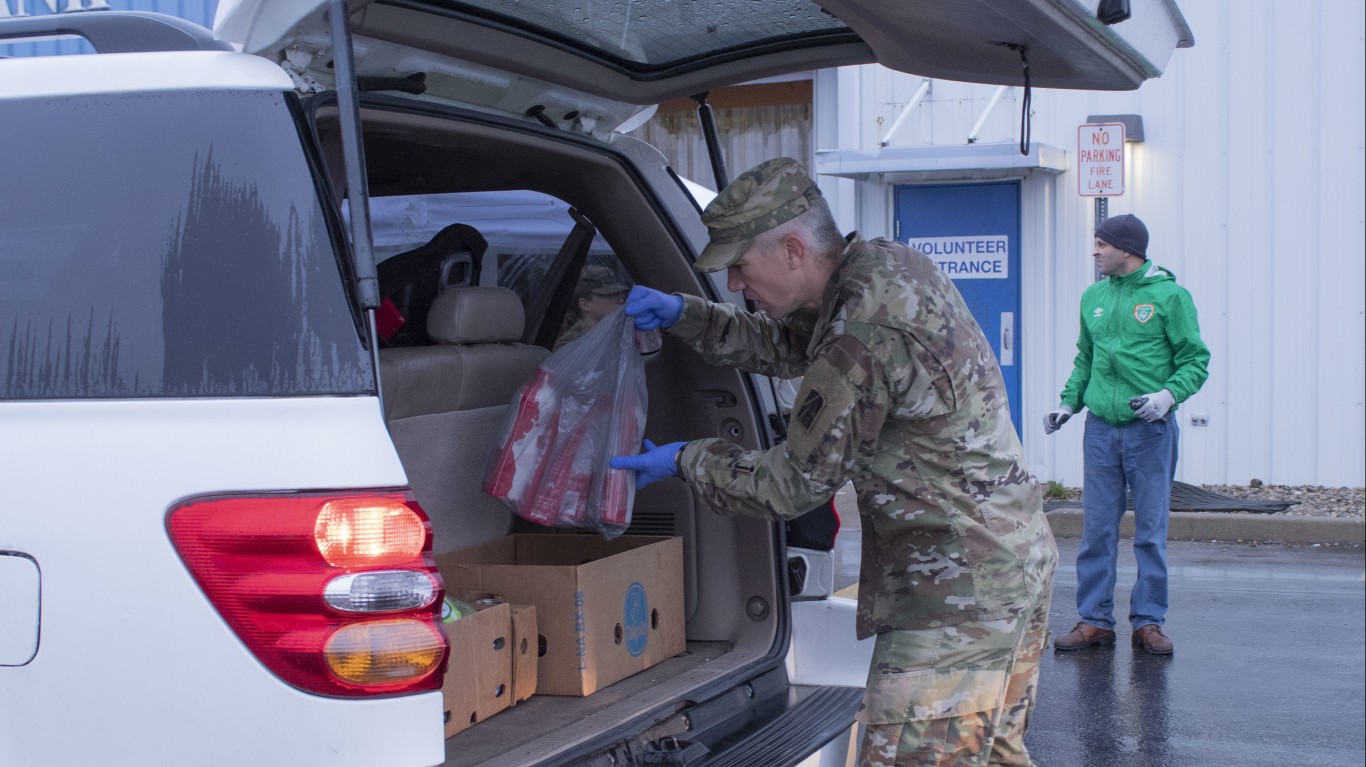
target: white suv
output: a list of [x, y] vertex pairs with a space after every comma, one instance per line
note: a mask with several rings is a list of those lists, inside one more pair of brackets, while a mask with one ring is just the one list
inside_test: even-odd
[[[350, 6], [350, 31], [329, 29], [329, 9], [346, 16], [341, 0], [224, 0], [214, 34], [163, 15], [108, 12], [0, 20], [0, 38], [83, 35], [97, 55], [0, 59], [0, 137], [0, 177], [0, 761], [6, 764], [497, 765], [793, 765], [805, 760], [843, 762], [867, 660], [855, 650], [849, 600], [791, 601], [810, 589], [786, 561], [783, 526], [716, 515], [676, 483], [662, 482], [638, 494], [631, 533], [682, 537], [687, 652], [588, 697], [538, 696], [445, 740], [439, 687], [450, 650], [436, 618], [441, 588], [432, 555], [497, 538], [524, 526], [478, 489], [481, 472], [509, 397], [572, 319], [575, 281], [588, 264], [661, 289], [739, 301], [689, 268], [706, 237], [695, 201], [658, 151], [617, 131], [661, 100], [765, 75], [876, 58], [922, 71], [1012, 83], [1020, 62], [995, 44], [1026, 37], [1037, 50], [1036, 85], [1134, 87], [1147, 75], [1136, 53], [1075, 45], [1105, 29], [1080, 20], [1071, 0], [1031, 0], [1005, 12], [988, 3], [913, 3], [881, 20], [854, 2], [821, 1], [849, 25], [805, 0], [777, 2], [379, 0]], [[718, 435], [757, 449], [778, 440], [767, 381], [705, 364], [687, 348], [670, 340], [648, 364], [648, 436], [658, 442]]]

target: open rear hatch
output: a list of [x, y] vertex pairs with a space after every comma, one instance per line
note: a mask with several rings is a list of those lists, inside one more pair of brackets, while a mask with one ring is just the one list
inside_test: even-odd
[[[905, 0], [895, 3], [866, 0], [768, 0], [764, 2], [641, 0], [607, 3], [572, 0], [353, 0], [349, 2], [359, 77], [405, 77], [417, 72], [429, 73], [425, 97], [519, 114], [540, 103], [556, 119], [555, 107], [601, 111], [609, 130], [642, 106], [754, 79], [805, 70], [875, 62], [905, 72], [960, 81], [1023, 85], [1021, 50], [1026, 54], [1034, 87], [1128, 91], [1161, 74], [1175, 48], [1193, 45], [1192, 33], [1173, 0], [1132, 0], [1099, 2], [1102, 15], [1113, 5], [1127, 10], [1126, 20], [1108, 24], [1097, 18], [1097, 0]], [[331, 88], [325, 0], [223, 0], [214, 29], [220, 37], [309, 73], [307, 78]], [[575, 91], [575, 104], [549, 97], [554, 89]], [[429, 76], [449, 68], [467, 75], [446, 80]]]

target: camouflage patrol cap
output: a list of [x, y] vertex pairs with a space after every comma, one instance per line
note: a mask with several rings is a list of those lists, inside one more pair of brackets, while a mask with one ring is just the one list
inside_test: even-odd
[[747, 171], [728, 184], [703, 212], [702, 219], [709, 229], [710, 241], [694, 264], [694, 269], [703, 272], [719, 271], [730, 266], [749, 248], [756, 236], [794, 218], [815, 206], [822, 197], [820, 190], [802, 166], [795, 160], [784, 157], [767, 161]]
[[593, 295], [602, 296], [613, 295], [630, 291], [630, 286], [623, 283], [613, 270], [607, 267], [598, 265], [588, 265], [582, 271], [575, 292], [576, 298], [583, 298]]

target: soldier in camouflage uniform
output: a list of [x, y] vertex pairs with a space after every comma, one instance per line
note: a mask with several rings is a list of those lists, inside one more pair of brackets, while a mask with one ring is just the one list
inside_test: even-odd
[[608, 314], [620, 307], [624, 303], [630, 287], [621, 280], [611, 268], [599, 265], [588, 265], [583, 270], [575, 290], [573, 311], [567, 319], [567, 324], [556, 340], [554, 348], [558, 349], [581, 336]]
[[1022, 458], [1022, 449], [1009, 415], [1005, 386], [991, 349], [955, 287], [926, 256], [894, 241], [841, 237], [819, 190], [797, 162], [782, 157], [747, 171], [724, 190], [703, 213], [712, 238], [695, 265], [701, 272], [727, 269], [731, 289], [744, 291], [763, 313], [636, 286], [626, 304], [639, 328], [666, 327], [711, 362], [777, 377], [803, 376], [786, 442], [766, 451], [751, 451], [717, 438], [675, 443], [612, 461], [615, 467], [636, 470], [638, 486], [676, 473], [717, 512], [787, 520], [826, 501], [849, 480], [857, 492], [863, 532], [857, 636], [877, 636], [860, 720], [866, 724], [860, 764], [869, 767], [900, 765], [1030, 765], [1023, 738], [1035, 697], [1057, 549], [1042, 510], [1042, 490]]

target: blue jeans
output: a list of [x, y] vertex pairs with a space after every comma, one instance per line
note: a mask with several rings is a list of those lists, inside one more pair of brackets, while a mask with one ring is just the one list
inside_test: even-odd
[[1166, 545], [1171, 490], [1177, 458], [1179, 427], [1174, 413], [1152, 424], [1138, 419], [1122, 427], [1114, 427], [1088, 412], [1084, 441], [1083, 531], [1076, 564], [1078, 613], [1085, 623], [1112, 631], [1116, 625], [1113, 612], [1120, 523], [1127, 506], [1126, 489], [1132, 492], [1135, 509], [1135, 531], [1133, 543], [1138, 572], [1131, 594], [1129, 622], [1133, 630], [1148, 624], [1163, 625], [1168, 605]]

